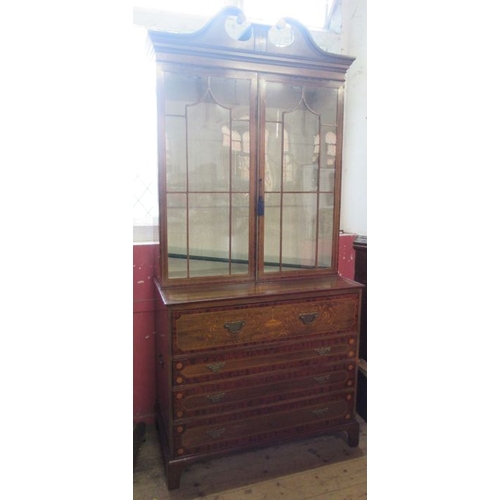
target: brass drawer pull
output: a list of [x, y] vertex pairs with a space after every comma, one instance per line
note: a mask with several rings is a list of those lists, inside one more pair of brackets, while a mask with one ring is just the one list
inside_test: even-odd
[[319, 316], [319, 313], [315, 312], [311, 313], [304, 313], [299, 315], [299, 319], [305, 324], [307, 325], [312, 324], [315, 319]]
[[326, 376], [322, 376], [314, 377], [314, 379], [317, 383], [322, 384], [326, 382], [330, 379], [330, 375], [324, 375]]
[[216, 403], [220, 402], [225, 396], [225, 393], [223, 392], [216, 394], [211, 394], [206, 396], [206, 398], [210, 400], [211, 402]]
[[224, 324], [224, 328], [226, 328], [231, 334], [239, 333], [246, 323], [245, 321], [239, 320], [241, 321], [228, 322]]
[[323, 347], [315, 349], [315, 351], [318, 355], [323, 356], [324, 356], [331, 352], [331, 347]]
[[216, 373], [220, 372], [223, 367], [224, 367], [226, 363], [224, 362], [219, 362], [215, 363], [206, 365], [207, 368], [213, 372]]
[[325, 408], [314, 410], [311, 412], [315, 415], [313, 416], [319, 417], [325, 415], [329, 410], [329, 408], [327, 407]]
[[216, 439], [220, 438], [225, 431], [225, 428], [220, 428], [222, 429], [212, 429], [206, 432], [206, 434], [207, 434], [214, 439]]

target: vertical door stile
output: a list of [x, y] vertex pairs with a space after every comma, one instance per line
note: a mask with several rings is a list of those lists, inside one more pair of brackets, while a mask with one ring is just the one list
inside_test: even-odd
[[259, 116], [259, 98], [258, 77], [256, 73], [252, 75], [250, 88], [249, 131], [250, 135], [249, 152], [249, 215], [250, 220], [248, 250], [249, 268], [249, 272], [255, 281], [261, 272], [258, 268], [259, 262], [257, 257], [260, 253], [258, 246], [261, 239], [258, 234], [258, 229], [261, 223], [256, 220], [257, 198], [260, 194], [257, 183], [261, 175], [259, 171], [259, 167], [261, 163], [259, 158], [260, 150], [261, 137], [256, 137], [260, 129]]
[[317, 177], [316, 192], [316, 234], [315, 257], [315, 269], [319, 268], [318, 267], [319, 245], [320, 236], [319, 232], [320, 226], [320, 192], [321, 168], [322, 158], [321, 153], [323, 144], [322, 143], [322, 122], [321, 115], [319, 115], [318, 146], [318, 157], [317, 161], [318, 167]]
[[[256, 195], [253, 200], [260, 198], [265, 204], [265, 156], [266, 152], [265, 135], [265, 110], [266, 104], [265, 93], [266, 89], [265, 80], [261, 77], [257, 77], [256, 119], [255, 124], [257, 128], [255, 136], [258, 140], [255, 146], [257, 164], [255, 169], [256, 175], [254, 186], [257, 191]], [[265, 210], [262, 216], [255, 216], [257, 226], [256, 236], [257, 234], [257, 242], [254, 248], [254, 252], [256, 252], [257, 262], [257, 276], [262, 276], [264, 272], [264, 238], [265, 216]], [[257, 214], [258, 206], [258, 202], [252, 213]]]
[[232, 273], [232, 246], [233, 236], [232, 232], [233, 206], [233, 112], [232, 108], [229, 108], [229, 166], [228, 164], [229, 172], [229, 209], [228, 232], [229, 236], [228, 241], [228, 257], [229, 261], [228, 272], [230, 276]]
[[281, 174], [280, 197], [280, 207], [279, 214], [280, 212], [279, 237], [279, 271], [282, 272], [283, 258], [283, 213], [284, 191], [284, 184], [285, 180], [284, 175], [284, 168], [285, 156], [284, 152], [285, 148], [285, 127], [284, 112], [282, 109], [280, 112], [281, 138], [281, 149], [280, 153], [281, 157]]
[[185, 131], [185, 140], [186, 148], [185, 146], [186, 166], [186, 255], [187, 277], [188, 279], [190, 276], [190, 240], [189, 236], [190, 232], [189, 217], [190, 200], [189, 193], [190, 192], [189, 185], [189, 129], [188, 114], [187, 110], [189, 106], [186, 104], [184, 108], [185, 124], [186, 122]]
[[[167, 201], [166, 172], [163, 166], [166, 162], [166, 131], [165, 120], [166, 108], [165, 103], [166, 95], [164, 87], [165, 85], [164, 68], [163, 63], [157, 63], [157, 115], [159, 118], [157, 122], [158, 152], [158, 192], [159, 214], [166, 213]], [[168, 251], [167, 230], [166, 217], [160, 217], [159, 220], [160, 225], [159, 230], [159, 234], [161, 243], [160, 248], [160, 259], [161, 279], [163, 285], [168, 277]]]
[[[334, 181], [334, 214], [339, 214], [341, 207], [341, 203], [340, 194], [342, 178], [342, 164], [343, 126], [344, 94], [344, 85], [342, 85], [338, 88], [337, 97], [337, 106], [336, 127], [335, 131], [336, 135], [336, 149]], [[336, 217], [334, 216], [333, 227], [333, 240], [332, 265], [334, 273], [338, 273], [338, 251], [340, 227], [340, 217]]]

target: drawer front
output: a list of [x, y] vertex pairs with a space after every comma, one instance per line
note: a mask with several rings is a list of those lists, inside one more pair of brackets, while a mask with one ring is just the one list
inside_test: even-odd
[[354, 386], [355, 378], [355, 370], [349, 368], [349, 363], [337, 363], [319, 371], [316, 367], [309, 370], [308, 376], [302, 378], [298, 372], [277, 372], [277, 379], [281, 374], [281, 380], [266, 380], [266, 377], [247, 377], [239, 382], [234, 380], [225, 384], [207, 384], [190, 387], [179, 387], [174, 392], [174, 418], [180, 419], [205, 416], [283, 402], [295, 399], [300, 399], [346, 389]]
[[267, 414], [249, 417], [245, 412], [238, 414], [216, 419], [174, 424], [174, 454], [178, 457], [187, 455], [240, 447], [249, 444], [263, 443], [267, 441], [299, 433], [323, 429], [352, 420], [354, 397], [350, 394], [337, 395], [335, 399], [330, 396], [321, 401], [317, 398], [300, 404], [277, 407], [273, 413], [271, 408], [266, 408]]
[[174, 354], [257, 343], [268, 342], [307, 335], [353, 330], [357, 330], [359, 301], [357, 294], [345, 294], [326, 299], [278, 302], [271, 304], [252, 306], [237, 306], [229, 309], [224, 307], [192, 311], [178, 311], [174, 313], [173, 342]]
[[356, 334], [351, 332], [347, 335], [332, 336], [309, 342], [280, 345], [268, 348], [251, 350], [242, 350], [221, 355], [199, 356], [183, 359], [176, 359], [173, 364], [173, 382], [175, 387], [190, 384], [195, 384], [222, 380], [228, 378], [249, 376], [282, 370], [313, 366], [319, 367], [337, 361], [351, 360], [355, 363], [357, 352], [357, 339]]

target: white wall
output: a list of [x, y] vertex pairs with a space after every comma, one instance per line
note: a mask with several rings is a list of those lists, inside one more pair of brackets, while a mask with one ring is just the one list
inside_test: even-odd
[[367, 0], [337, 0], [342, 3], [341, 8], [341, 16], [336, 17], [332, 31], [328, 33], [311, 31], [314, 41], [325, 51], [356, 57], [347, 74], [344, 129], [343, 171], [341, 210], [341, 229], [346, 232], [367, 236]]
[[343, 0], [341, 47], [341, 52], [356, 58], [347, 75], [345, 110], [343, 164], [342, 201], [341, 216], [341, 229], [346, 232], [367, 235], [367, 4], [366, 0]]

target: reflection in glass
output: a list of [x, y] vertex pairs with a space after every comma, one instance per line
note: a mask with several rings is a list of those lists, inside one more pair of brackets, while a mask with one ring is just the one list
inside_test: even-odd
[[317, 209], [316, 205], [317, 195], [312, 193], [283, 194], [283, 221], [282, 248], [283, 272], [298, 267], [314, 267], [316, 260], [316, 213]]
[[186, 156], [186, 131], [185, 118], [178, 116], [166, 116], [165, 120], [166, 134], [166, 150], [167, 176], [167, 191], [186, 191], [187, 181]]
[[228, 148], [231, 143], [232, 155], [232, 191], [248, 192], [250, 179], [250, 134], [249, 123], [245, 121], [234, 121], [232, 125], [232, 131], [227, 128], [226, 131], [227, 135], [224, 140]]
[[233, 120], [249, 120], [249, 112], [250, 81], [231, 78], [224, 78], [210, 77], [210, 86], [213, 97], [221, 106], [231, 109], [232, 117]]
[[166, 115], [185, 115], [185, 109], [187, 105], [191, 105], [199, 101], [206, 93], [208, 86], [208, 78], [196, 75], [183, 75], [179, 74], [165, 73]]
[[282, 188], [286, 191], [316, 191], [318, 184], [319, 139], [319, 116], [311, 112], [303, 103], [299, 108], [289, 113], [284, 113], [284, 126], [288, 133], [288, 154], [293, 158], [294, 170]]
[[332, 267], [334, 234], [333, 229], [334, 179], [336, 152], [337, 89], [325, 87], [301, 86], [266, 81], [266, 96], [265, 175], [264, 272], [286, 272], [302, 269]]
[[264, 243], [264, 264], [266, 272], [275, 272], [279, 270], [280, 259], [281, 219], [281, 211], [280, 207], [281, 201], [281, 194], [267, 193], [265, 196], [265, 226], [264, 230], [265, 234]]
[[305, 96], [305, 102], [310, 109], [317, 114], [321, 114], [322, 123], [333, 125], [337, 122], [337, 103], [338, 91], [336, 88], [318, 87], [306, 87], [304, 92]]
[[198, 193], [189, 195], [189, 205], [188, 209], [189, 221], [189, 271], [190, 277], [227, 274], [229, 270], [229, 195], [217, 193]]
[[249, 194], [233, 194], [232, 199], [231, 241], [231, 274], [245, 274], [249, 272], [248, 264], [249, 240]]
[[282, 154], [282, 125], [278, 123], [266, 123], [265, 137], [266, 143], [265, 168], [265, 187], [266, 191], [281, 191], [282, 164], [283, 157]]
[[334, 205], [333, 207], [334, 198], [333, 193], [323, 193], [319, 195], [319, 213], [318, 236], [318, 267], [330, 267], [332, 264], [332, 253], [333, 249], [332, 245], [333, 233], [333, 221]]
[[223, 138], [222, 133], [223, 127], [229, 128], [230, 122], [230, 111], [213, 102], [201, 102], [193, 106], [188, 106], [187, 111], [188, 143], [187, 153], [190, 191], [229, 191], [229, 151], [223, 147]]
[[294, 85], [286, 84], [279, 82], [272, 82], [266, 81], [266, 96], [265, 103], [266, 109], [265, 118], [267, 122], [276, 121], [280, 123], [282, 119], [281, 115], [283, 111], [288, 111], [293, 109], [300, 103], [302, 96], [302, 87]]
[[185, 194], [169, 194], [167, 197], [167, 228], [168, 274], [169, 278], [183, 278], [187, 277], [187, 232], [186, 228], [187, 214], [187, 198]]
[[321, 155], [322, 159], [321, 166], [323, 168], [333, 168], [335, 163], [336, 151], [336, 138], [335, 127], [327, 126], [322, 126], [322, 133], [323, 135], [322, 140]]
[[250, 124], [250, 79], [193, 76], [166, 73], [165, 127], [167, 178], [166, 182], [168, 271], [168, 278], [186, 278], [249, 273], [250, 209], [250, 189], [252, 177], [250, 166], [251, 131]]
[[321, 156], [320, 183], [320, 191], [324, 192], [333, 190], [335, 169], [336, 149], [336, 140], [335, 127], [327, 126], [323, 126], [322, 129]]
[[321, 168], [320, 173], [320, 191], [325, 192], [332, 191], [334, 183], [334, 168]]

